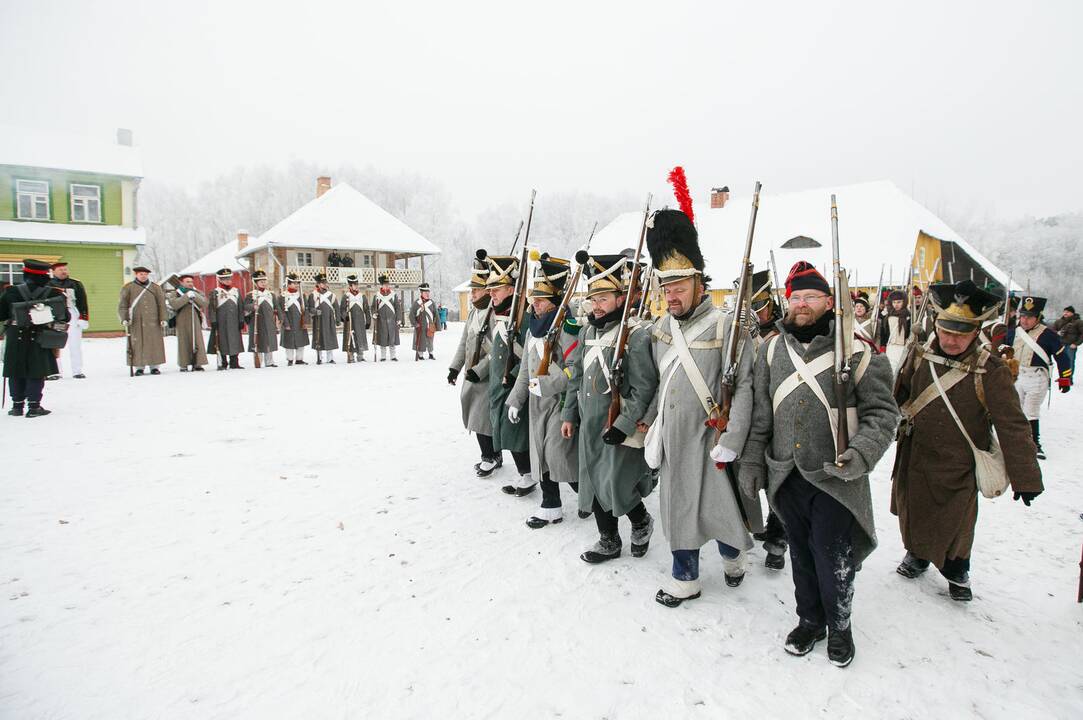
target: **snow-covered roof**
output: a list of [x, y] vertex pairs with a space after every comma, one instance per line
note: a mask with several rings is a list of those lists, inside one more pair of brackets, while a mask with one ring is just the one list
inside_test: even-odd
[[111, 225], [101, 225], [2, 220], [0, 224], [0, 238], [18, 240], [97, 244], [143, 246], [147, 240], [144, 228], [133, 228]]
[[[864, 183], [777, 194], [762, 191], [751, 260], [757, 270], [767, 269], [770, 250], [774, 250], [779, 283], [783, 282], [789, 270], [797, 260], [808, 260], [827, 275], [832, 265], [830, 210], [830, 194], [837, 195], [841, 263], [850, 273], [850, 287], [877, 285], [882, 268], [885, 286], [906, 284], [909, 265], [920, 230], [940, 240], [955, 243], [1003, 286], [1009, 276], [981, 254], [938, 217], [901, 191], [890, 180]], [[724, 208], [712, 209], [705, 203], [694, 208], [707, 274], [713, 277], [713, 288], [728, 288], [737, 271], [745, 243], [752, 200], [750, 195], [732, 195]], [[641, 229], [642, 211], [623, 213], [595, 235], [591, 250], [600, 253], [611, 253], [635, 246]], [[819, 242], [819, 247], [783, 248], [785, 242], [802, 235]], [[1012, 288], [1023, 289], [1014, 282]]]
[[[200, 275], [213, 274], [223, 267], [227, 267], [236, 272], [245, 272], [249, 268], [235, 258], [239, 252], [237, 239], [233, 238], [218, 248], [208, 253], [182, 269], [178, 274], [196, 274]], [[248, 242], [252, 242], [255, 238], [250, 237]]]
[[136, 148], [89, 137], [23, 127], [0, 125], [0, 165], [20, 166], [75, 171], [127, 177], [143, 177], [143, 167]]
[[252, 243], [237, 257], [244, 257], [268, 245], [346, 251], [371, 251], [413, 255], [438, 255], [442, 250], [346, 183], [339, 183], [319, 197], [306, 204], [262, 234], [257, 242]]
[[466, 280], [461, 283], [453, 288], [452, 288], [450, 292], [457, 293], [462, 293], [469, 292], [470, 288], [470, 280]]

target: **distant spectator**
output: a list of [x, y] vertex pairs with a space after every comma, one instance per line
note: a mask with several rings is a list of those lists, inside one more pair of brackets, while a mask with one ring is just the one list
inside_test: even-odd
[[341, 258], [337, 251], [333, 251], [328, 255], [327, 260], [328, 266], [333, 267], [338, 267], [342, 266]]
[[352, 256], [344, 253], [341, 257], [340, 262], [342, 267], [354, 267], [354, 262]]
[[1065, 307], [1060, 318], [1055, 321], [1054, 328], [1060, 337], [1064, 345], [1070, 359], [1074, 377], [1075, 362], [1077, 347], [1083, 339], [1083, 322], [1072, 305]]

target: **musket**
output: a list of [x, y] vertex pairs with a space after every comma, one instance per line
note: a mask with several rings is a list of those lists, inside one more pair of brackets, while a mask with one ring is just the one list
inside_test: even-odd
[[1007, 284], [1005, 288], [1004, 307], [1003, 323], [1005, 327], [1005, 332], [1008, 328], [1008, 324], [1010, 317], [1010, 311], [1011, 289], [1013, 275], [1010, 271]]
[[638, 289], [640, 260], [643, 251], [652, 195], [648, 194], [645, 206], [640, 234], [632, 261], [628, 284], [625, 293], [625, 299], [612, 358], [610, 377], [611, 399], [605, 431], [613, 426], [620, 414], [621, 406], [621, 388], [623, 384], [624, 370], [623, 364], [630, 332], [629, 323], [633, 299]]
[[843, 467], [839, 458], [848, 447], [849, 432], [847, 412], [851, 370], [851, 357], [853, 353], [853, 302], [849, 290], [847, 276], [840, 264], [838, 229], [838, 216], [836, 198], [832, 193], [831, 198], [831, 223], [835, 306], [834, 351], [834, 384], [837, 412], [838, 416], [836, 442], [836, 465]]
[[769, 252], [770, 265], [771, 271], [774, 299], [780, 314], [785, 315], [786, 309], [783, 303], [783, 296], [780, 292], [781, 287], [778, 280], [777, 267], [772, 247]]
[[[476, 340], [473, 357], [470, 367], [476, 366], [479, 362], [484, 341], [488, 334], [493, 313], [493, 305], [491, 301], [488, 307], [482, 324], [477, 335]], [[514, 254], [522, 229], [525, 221], [521, 220], [514, 238], [512, 247], [509, 254]], [[483, 261], [486, 259], [487, 255], [484, 250], [478, 250], [476, 254], [478, 260]]]
[[569, 278], [565, 286], [565, 292], [558, 307], [551, 326], [546, 335], [540, 360], [535, 375], [539, 377], [548, 375], [553, 351], [556, 341], [559, 337], [570, 302], [576, 290], [585, 265], [589, 259], [589, 248], [597, 227], [596, 222], [585, 247], [575, 253], [575, 260], [577, 266], [574, 272]]
[[515, 342], [520, 330], [522, 321], [525, 311], [527, 283], [529, 279], [529, 275], [527, 266], [529, 257], [528, 248], [536, 190], [532, 190], [531, 199], [518, 269], [509, 318], [507, 332], [507, 354], [502, 379], [502, 385], [506, 388], [512, 387], [515, 381], [513, 370], [516, 358], [515, 353]]
[[129, 368], [129, 377], [134, 377], [134, 369], [133, 365], [134, 357], [134, 353], [132, 345], [131, 327], [131, 313], [129, 308], [129, 321], [127, 325], [125, 325], [126, 345], [126, 357]]
[[875, 298], [873, 308], [873, 314], [876, 321], [875, 326], [878, 326], [879, 322], [880, 305], [883, 288], [883, 281], [884, 265], [882, 264]]
[[321, 302], [317, 285], [313, 292], [313, 347], [316, 351], [316, 357], [317, 365], [322, 364], [321, 335], [321, 328], [322, 324], [319, 315]]
[[343, 320], [344, 338], [343, 336], [343, 348], [347, 356], [347, 363], [354, 363], [352, 345], [353, 347], [352, 324], [352, 309], [350, 305], [349, 298], [350, 291], [348, 287], [343, 297], [346, 307], [345, 317]]
[[[259, 350], [259, 299], [257, 295], [257, 289], [254, 280], [253, 282], [251, 295], [253, 303], [251, 349], [253, 355], [254, 367], [257, 369], [261, 368], [261, 354]], [[245, 282], [247, 286], [247, 280]]]

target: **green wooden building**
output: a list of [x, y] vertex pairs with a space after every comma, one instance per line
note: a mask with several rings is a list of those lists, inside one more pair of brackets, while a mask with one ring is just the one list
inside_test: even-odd
[[118, 129], [115, 144], [38, 130], [0, 126], [0, 286], [21, 280], [22, 259], [33, 258], [49, 262], [68, 261], [71, 275], [83, 282], [88, 293], [90, 332], [114, 332], [122, 330], [115, 308], [122, 285], [132, 279], [131, 267], [139, 250], [145, 243], [145, 231], [138, 225], [137, 198], [142, 169], [138, 153], [132, 145], [132, 132]]

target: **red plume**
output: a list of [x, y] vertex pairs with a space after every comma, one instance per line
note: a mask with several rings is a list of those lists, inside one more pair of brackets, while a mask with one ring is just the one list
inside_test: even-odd
[[674, 193], [680, 208], [686, 215], [690, 221], [694, 223], [694, 217], [692, 199], [688, 187], [686, 176], [683, 167], [677, 166], [669, 173], [668, 182], [673, 185]]

